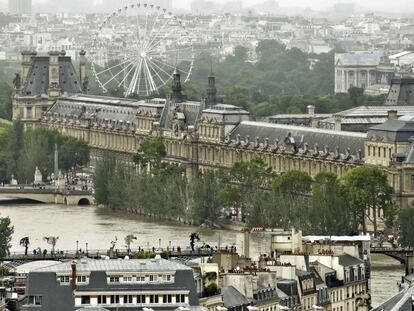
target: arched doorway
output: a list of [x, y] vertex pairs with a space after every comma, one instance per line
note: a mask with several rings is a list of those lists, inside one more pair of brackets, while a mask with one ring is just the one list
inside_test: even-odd
[[89, 199], [85, 198], [83, 198], [79, 200], [78, 205], [90, 205], [90, 203]]

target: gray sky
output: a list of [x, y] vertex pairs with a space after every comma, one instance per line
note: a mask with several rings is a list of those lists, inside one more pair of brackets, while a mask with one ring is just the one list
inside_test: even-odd
[[[358, 7], [362, 7], [367, 10], [378, 11], [403, 12], [414, 12], [414, 0], [362, 0], [364, 1], [358, 0], [278, 0], [280, 6], [287, 7], [296, 7], [309, 8], [317, 10], [326, 10], [334, 4], [344, 2], [354, 2]], [[77, 0], [33, 0], [33, 5], [44, 5], [51, 2], [54, 6], [59, 5], [68, 8], [72, 3], [76, 8], [75, 3], [86, 3], [90, 4], [93, 3], [98, 6], [105, 0], [85, 0], [81, 1]], [[190, 6], [191, 0], [173, 0], [173, 5], [178, 8], [184, 8], [188, 9]], [[241, 0], [245, 6], [254, 6], [254, 4], [263, 2], [263, 0]], [[120, 4], [129, 3], [133, 0], [109, 0]], [[1, 6], [4, 10], [7, 6], [7, 0], [0, 0]], [[223, 0], [215, 0], [216, 2], [223, 3]], [[151, 3], [151, 0], [147, 1]]]

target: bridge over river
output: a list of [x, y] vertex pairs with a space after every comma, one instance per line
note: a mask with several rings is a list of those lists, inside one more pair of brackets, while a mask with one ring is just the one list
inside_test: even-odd
[[402, 264], [405, 264], [407, 256], [410, 255], [414, 255], [414, 248], [402, 248], [398, 247], [396, 248], [390, 247], [392, 248], [384, 247], [371, 247], [370, 250], [371, 254], [383, 254], [389, 257], [393, 258], [397, 260]]
[[70, 205], [89, 205], [94, 204], [94, 197], [92, 191], [82, 190], [56, 189], [52, 186], [36, 187], [25, 185], [20, 185], [16, 186], [12, 186], [0, 187], [0, 203], [9, 203], [18, 200], [29, 200], [34, 202]]

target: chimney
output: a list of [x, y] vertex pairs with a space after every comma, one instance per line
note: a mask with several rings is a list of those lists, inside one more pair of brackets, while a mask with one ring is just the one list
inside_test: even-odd
[[398, 114], [397, 116], [398, 111], [396, 110], [390, 110], [386, 113], [388, 113], [388, 120], [397, 120], [398, 118]]
[[73, 293], [76, 289], [76, 283], [77, 275], [76, 266], [76, 262], [74, 259], [71, 264], [72, 272], [71, 283], [71, 287]]
[[20, 54], [22, 54], [22, 74], [21, 79], [22, 77], [22, 82], [23, 84], [26, 80], [30, 69], [33, 63], [33, 58], [38, 54], [34, 51], [24, 51]]
[[341, 131], [342, 127], [341, 126], [341, 121], [342, 121], [340, 116], [339, 115], [335, 115], [334, 117], [335, 123], [335, 131]]
[[313, 105], [309, 105], [307, 106], [308, 114], [312, 116], [315, 115], [315, 106]]
[[82, 50], [79, 53], [79, 74], [82, 90], [85, 94], [87, 91], [87, 89], [85, 90], [84, 84], [86, 76], [86, 51]]
[[47, 54], [49, 54], [49, 96], [53, 96], [56, 97], [60, 95], [60, 75], [59, 58], [61, 54], [60, 52], [56, 51], [51, 51]]

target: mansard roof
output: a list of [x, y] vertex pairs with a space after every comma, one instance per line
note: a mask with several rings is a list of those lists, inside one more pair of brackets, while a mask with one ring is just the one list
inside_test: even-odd
[[229, 138], [231, 141], [246, 140], [246, 137], [251, 140], [255, 140], [257, 137], [261, 141], [269, 140], [271, 144], [276, 140], [282, 144], [288, 139], [295, 144], [295, 147], [302, 150], [308, 148], [313, 150], [316, 146], [322, 150], [325, 148], [331, 152], [337, 152], [341, 154], [346, 154], [355, 155], [360, 154], [363, 159], [364, 155], [364, 142], [367, 134], [350, 132], [328, 130], [316, 128], [304, 127], [279, 124], [273, 124], [264, 122], [242, 121], [230, 134]]
[[368, 131], [368, 138], [371, 139], [392, 142], [409, 142], [412, 136], [414, 136], [414, 122], [413, 118], [408, 116], [404, 116], [399, 118], [398, 120], [388, 120], [384, 123], [373, 127]]
[[204, 103], [202, 102], [189, 101], [178, 103], [176, 103], [169, 101], [165, 106], [161, 117], [160, 126], [165, 129], [172, 129], [175, 118], [179, 115], [181, 120], [183, 121], [186, 128], [189, 126], [196, 126], [200, 118], [202, 111], [204, 107]]
[[[37, 56], [33, 58], [33, 62], [23, 86], [22, 91], [22, 95], [38, 96], [36, 95], [46, 94], [49, 87], [49, 56]], [[73, 93], [82, 93], [81, 85], [79, 78], [69, 56], [59, 56], [59, 85], [62, 91], [62, 92]]]
[[139, 111], [141, 102], [137, 102], [132, 100], [99, 96], [94, 96], [88, 95], [79, 94], [60, 98], [56, 102], [46, 114], [45, 118], [56, 120], [70, 121], [71, 120], [76, 122], [82, 118], [91, 118], [97, 125], [104, 125], [106, 126], [115, 121], [116, 124], [121, 125], [120, 121], [126, 125], [128, 124], [133, 127], [136, 125], [136, 115]]
[[414, 78], [405, 77], [403, 78], [394, 78], [391, 83], [391, 87], [386, 100], [385, 104], [393, 106], [398, 105], [414, 105]]

